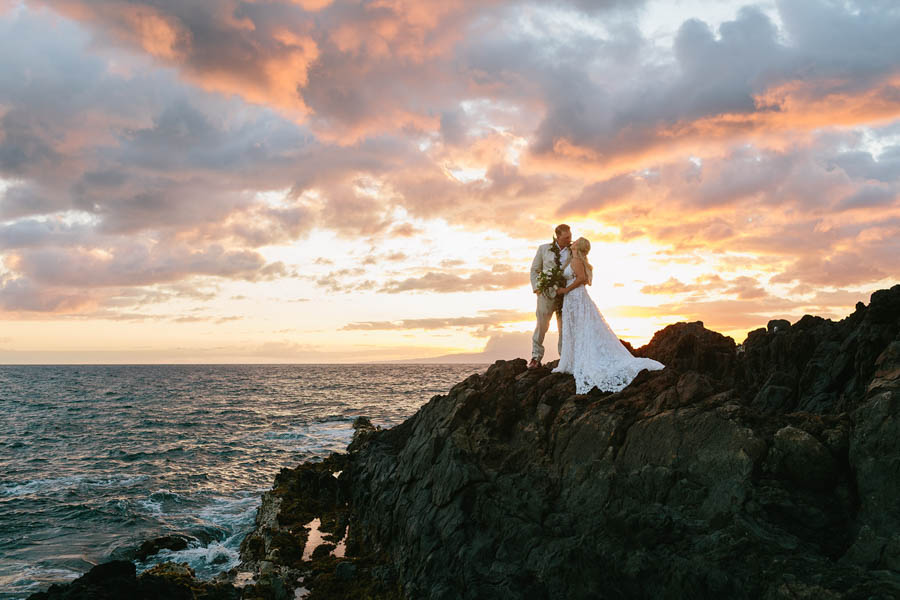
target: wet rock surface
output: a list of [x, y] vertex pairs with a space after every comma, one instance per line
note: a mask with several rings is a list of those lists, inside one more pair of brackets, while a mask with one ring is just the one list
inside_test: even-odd
[[[664, 362], [664, 371], [643, 372], [622, 392], [577, 395], [571, 375], [550, 373], [554, 364], [528, 371], [524, 360], [500, 361], [434, 398], [403, 424], [382, 431], [361, 418], [347, 453], [282, 471], [259, 509], [255, 531], [243, 541], [241, 566], [220, 578], [215, 593], [188, 587], [193, 595], [231, 593], [236, 598], [547, 598], [900, 598], [900, 309], [900, 286], [880, 291], [839, 323], [807, 315], [794, 324], [776, 320], [751, 333], [741, 346], [695, 322], [670, 325], [634, 353]], [[126, 586], [160, 574], [117, 575]], [[43, 598], [82, 598], [51, 590]], [[173, 572], [166, 581], [189, 581]]]

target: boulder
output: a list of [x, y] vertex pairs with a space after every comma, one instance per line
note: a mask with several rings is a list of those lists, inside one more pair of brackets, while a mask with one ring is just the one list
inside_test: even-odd
[[167, 535], [148, 540], [142, 543], [135, 553], [135, 558], [140, 561], [144, 561], [151, 556], [155, 555], [164, 549], [176, 551], [186, 549], [190, 538], [180, 535]]

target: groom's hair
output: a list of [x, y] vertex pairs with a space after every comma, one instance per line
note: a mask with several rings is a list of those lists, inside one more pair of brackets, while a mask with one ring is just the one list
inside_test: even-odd
[[571, 231], [570, 230], [570, 226], [566, 224], [559, 224], [555, 229], [554, 231], [556, 236], [558, 237], [565, 232]]

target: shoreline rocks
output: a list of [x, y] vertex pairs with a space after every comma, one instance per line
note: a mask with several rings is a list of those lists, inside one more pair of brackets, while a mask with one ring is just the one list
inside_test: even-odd
[[[808, 316], [793, 324], [777, 321], [750, 333], [741, 346], [696, 322], [671, 324], [633, 353], [663, 361], [664, 371], [642, 372], [624, 391], [575, 394], [572, 376], [551, 373], [552, 364], [529, 372], [523, 360], [499, 361], [435, 397], [404, 423], [383, 431], [360, 419], [347, 453], [280, 471], [272, 491], [265, 493], [254, 530], [241, 544], [242, 565], [219, 581], [223, 591], [243, 573], [252, 573], [252, 584], [231, 588], [238, 598], [291, 598], [299, 586], [312, 598], [748, 598], [900, 598], [900, 398], [900, 285], [873, 293], [870, 301], [839, 322]], [[48, 594], [39, 599], [87, 597]]]

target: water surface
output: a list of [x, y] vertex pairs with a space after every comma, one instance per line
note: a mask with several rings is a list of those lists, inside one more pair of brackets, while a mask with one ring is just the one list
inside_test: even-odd
[[270, 488], [278, 469], [344, 449], [352, 436], [352, 420], [361, 415], [384, 427], [403, 421], [434, 395], [446, 393], [455, 384], [486, 365], [117, 365], [113, 366], [0, 366], [0, 599], [23, 598], [56, 582], [70, 581], [98, 563], [120, 555], [149, 538], [171, 533], [187, 534], [199, 540], [185, 551], [160, 553], [138, 569], [166, 560], [187, 561], [205, 578], [237, 565], [240, 542], [252, 526], [261, 492]]

